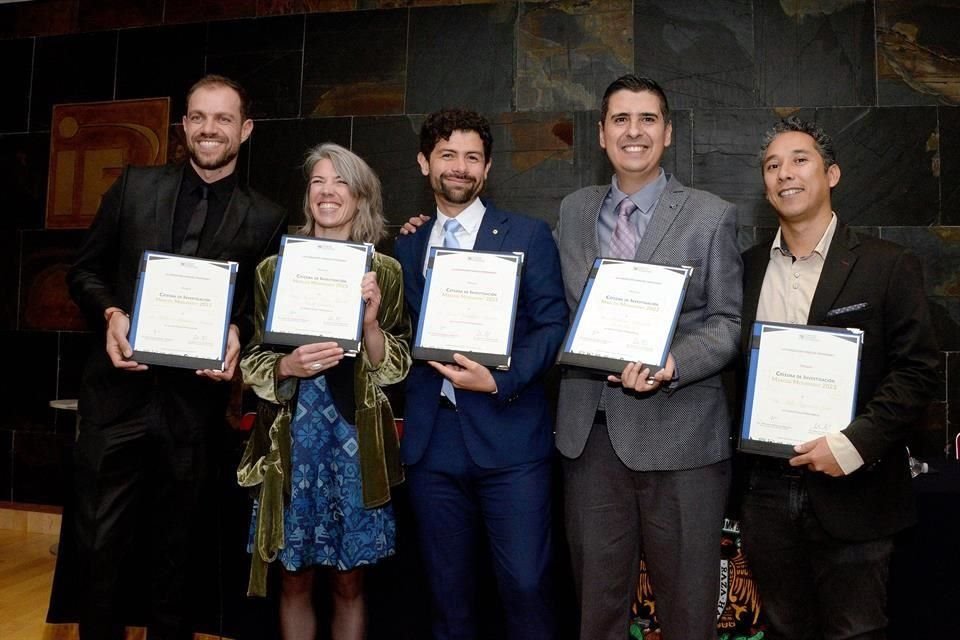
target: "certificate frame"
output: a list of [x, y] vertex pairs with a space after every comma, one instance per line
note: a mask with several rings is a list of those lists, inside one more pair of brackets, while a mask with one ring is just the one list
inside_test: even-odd
[[[480, 364], [501, 370], [508, 370], [511, 364], [511, 356], [521, 278], [525, 256], [523, 252], [497, 252], [432, 246], [429, 250], [424, 288], [415, 340], [412, 346], [412, 355], [414, 359], [453, 363], [455, 353], [459, 353]], [[509, 324], [507, 332], [505, 349], [501, 352], [493, 352], [424, 346], [423, 342], [425, 322], [429, 316], [431, 302], [437, 297], [431, 295], [431, 286], [435, 280], [435, 270], [437, 259], [449, 254], [464, 254], [481, 255], [501, 258], [515, 262], [510, 311]]]
[[[190, 257], [150, 250], [144, 250], [139, 265], [135, 297], [130, 320], [131, 324], [128, 339], [133, 351], [130, 360], [143, 364], [198, 370], [223, 370], [225, 366], [227, 340], [239, 265], [234, 261], [224, 261]], [[145, 346], [144, 327], [153, 321], [153, 311], [144, 294], [152, 279], [150, 271], [150, 266], [156, 266], [163, 262], [170, 264], [170, 260], [183, 263], [184, 267], [214, 266], [225, 269], [228, 280], [226, 288], [217, 292], [222, 297], [217, 301], [224, 309], [223, 319], [217, 318], [221, 325], [215, 328], [212, 321], [207, 328], [213, 330], [219, 330], [219, 353], [214, 357], [199, 357], [186, 354], [182, 350], [160, 351]], [[176, 288], [169, 290], [169, 295], [177, 295]]]
[[797, 455], [793, 444], [751, 437], [755, 431], [753, 425], [758, 389], [758, 371], [761, 355], [761, 348], [764, 344], [763, 337], [771, 332], [803, 332], [815, 334], [830, 334], [856, 343], [856, 360], [851, 385], [852, 389], [846, 423], [840, 426], [838, 430], [847, 426], [855, 417], [864, 334], [862, 329], [756, 321], [751, 328], [746, 377], [746, 390], [739, 433], [737, 449], [745, 453], [788, 459]]
[[669, 352], [675, 333], [689, 282], [695, 267], [668, 265], [606, 257], [596, 257], [583, 288], [573, 321], [568, 329], [557, 358], [557, 364], [580, 367], [608, 374], [620, 374], [627, 365], [637, 361], [623, 357], [611, 357], [574, 351], [577, 333], [582, 327], [582, 322], [590, 307], [599, 302], [590, 298], [598, 276], [605, 266], [625, 264], [633, 264], [667, 270], [682, 275], [683, 279], [670, 319], [665, 341], [656, 362], [643, 362], [644, 366], [649, 369], [651, 376], [665, 366]]
[[363, 261], [363, 275], [372, 269], [374, 244], [366, 242], [355, 242], [307, 236], [284, 234], [281, 240], [268, 309], [265, 317], [263, 343], [284, 350], [291, 350], [301, 345], [323, 342], [334, 342], [343, 349], [346, 356], [356, 356], [360, 350], [362, 338], [362, 324], [366, 305], [360, 292], [360, 279], [356, 283], [358, 305], [352, 334], [347, 337], [330, 335], [321, 330], [315, 333], [282, 331], [277, 325], [277, 308], [281, 287], [285, 286], [286, 279], [301, 275], [301, 272], [293, 272], [293, 267], [285, 269], [291, 262], [283, 260], [295, 244], [306, 247], [309, 242], [317, 246], [325, 244], [336, 245], [341, 249], [353, 248], [362, 253]]

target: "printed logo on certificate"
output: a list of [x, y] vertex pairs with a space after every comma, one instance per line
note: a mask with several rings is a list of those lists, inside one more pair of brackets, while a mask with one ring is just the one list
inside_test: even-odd
[[364, 275], [371, 270], [374, 249], [372, 243], [359, 243], [300, 236], [283, 235], [264, 329], [264, 343], [284, 347], [291, 347], [320, 342], [335, 342], [344, 349], [345, 355], [354, 356], [359, 352], [362, 335], [362, 323], [365, 306], [361, 293], [361, 282]]
[[693, 267], [660, 265], [612, 258], [597, 258], [586, 281], [572, 325], [569, 329], [558, 357], [558, 363], [619, 374], [629, 362], [639, 362], [650, 368], [651, 375], [665, 365]]
[[861, 353], [864, 335], [862, 330], [765, 322], [755, 322], [752, 329], [743, 420], [738, 448], [744, 452], [787, 458], [795, 456], [794, 446], [828, 434], [838, 432], [849, 425], [855, 412]]
[[133, 353], [131, 359], [139, 363], [193, 369], [223, 370], [225, 363], [226, 342], [238, 267], [238, 263], [181, 256], [146, 250], [141, 259], [129, 337]]
[[488, 252], [436, 247], [431, 247], [427, 265], [425, 287], [413, 351], [413, 358], [453, 363], [453, 353], [459, 353], [486, 366], [502, 369], [509, 369], [520, 280], [524, 256], [522, 252]]

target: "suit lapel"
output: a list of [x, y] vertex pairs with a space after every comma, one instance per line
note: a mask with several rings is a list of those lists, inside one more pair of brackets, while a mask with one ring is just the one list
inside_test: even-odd
[[249, 213], [252, 203], [245, 189], [238, 185], [233, 191], [224, 213], [221, 223], [212, 240], [211, 245], [203, 254], [214, 258], [222, 254], [240, 229]]
[[597, 230], [600, 210], [609, 187], [598, 187], [586, 194], [583, 206], [586, 215], [581, 218], [585, 226], [579, 234], [582, 238], [583, 257], [586, 264], [592, 265], [597, 257], [601, 255]]
[[429, 246], [429, 242], [433, 227], [437, 219], [435, 215], [426, 223], [413, 235], [414, 255], [418, 257], [420, 267], [418, 271], [420, 275], [419, 281], [422, 285], [423, 279], [423, 265], [425, 264], [426, 256]]
[[844, 285], [857, 260], [857, 255], [852, 251], [859, 243], [856, 237], [848, 227], [838, 223], [834, 236], [831, 242], [811, 306], [807, 323], [813, 325], [822, 323]]
[[486, 210], [477, 233], [474, 249], [484, 251], [500, 251], [504, 240], [509, 230], [509, 218], [502, 212], [493, 207], [488, 207]]
[[635, 259], [641, 261], [649, 261], [654, 252], [676, 219], [679, 212], [682, 208], [689, 195], [688, 191], [677, 181], [671, 178], [666, 187], [655, 209], [636, 252]]
[[744, 346], [748, 345], [753, 322], [755, 321], [762, 285], [770, 259], [770, 243], [766, 242], [750, 250], [744, 256], [744, 267], [743, 302], [741, 323]]
[[168, 252], [173, 252], [173, 219], [178, 195], [183, 177], [183, 167], [178, 171], [171, 171], [162, 179], [157, 182], [157, 189], [155, 211], [155, 221], [157, 232], [157, 251]]

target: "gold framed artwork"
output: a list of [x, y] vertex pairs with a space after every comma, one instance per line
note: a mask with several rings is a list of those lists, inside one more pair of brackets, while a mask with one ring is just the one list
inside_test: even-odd
[[89, 226], [99, 206], [102, 196], [113, 183], [126, 165], [157, 165], [166, 163], [169, 135], [170, 98], [157, 98], [87, 103], [54, 105], [51, 127], [51, 142], [45, 227], [49, 229], [81, 229]]

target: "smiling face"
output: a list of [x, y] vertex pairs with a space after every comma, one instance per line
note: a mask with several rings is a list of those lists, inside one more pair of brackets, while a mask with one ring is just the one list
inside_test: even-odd
[[344, 179], [339, 175], [332, 162], [326, 158], [321, 158], [314, 166], [310, 174], [307, 197], [314, 222], [314, 237], [349, 240], [354, 219], [358, 210], [358, 200]]
[[479, 134], [474, 131], [464, 131], [458, 130], [451, 133], [449, 140], [439, 139], [427, 159], [421, 152], [417, 158], [423, 175], [428, 177], [439, 209], [446, 215], [454, 217], [472, 203], [483, 189], [491, 164], [485, 157], [483, 142]]
[[768, 145], [763, 159], [762, 168], [766, 198], [776, 210], [782, 224], [793, 224], [829, 220], [832, 214], [830, 191], [840, 180], [840, 167], [834, 164], [826, 168], [813, 138], [806, 133], [791, 131], [778, 134]]
[[233, 173], [241, 144], [248, 138], [253, 128], [253, 121], [242, 118], [240, 97], [234, 89], [221, 85], [211, 85], [198, 88], [189, 97], [187, 113], [183, 118], [184, 133], [191, 162], [198, 174], [207, 182], [213, 182]]
[[600, 146], [604, 149], [616, 173], [620, 189], [628, 194], [632, 194], [655, 179], [659, 174], [661, 160], [665, 150], [671, 143], [672, 125], [663, 118], [659, 96], [649, 91], [636, 92], [624, 89], [610, 95], [606, 117], [599, 127]]

